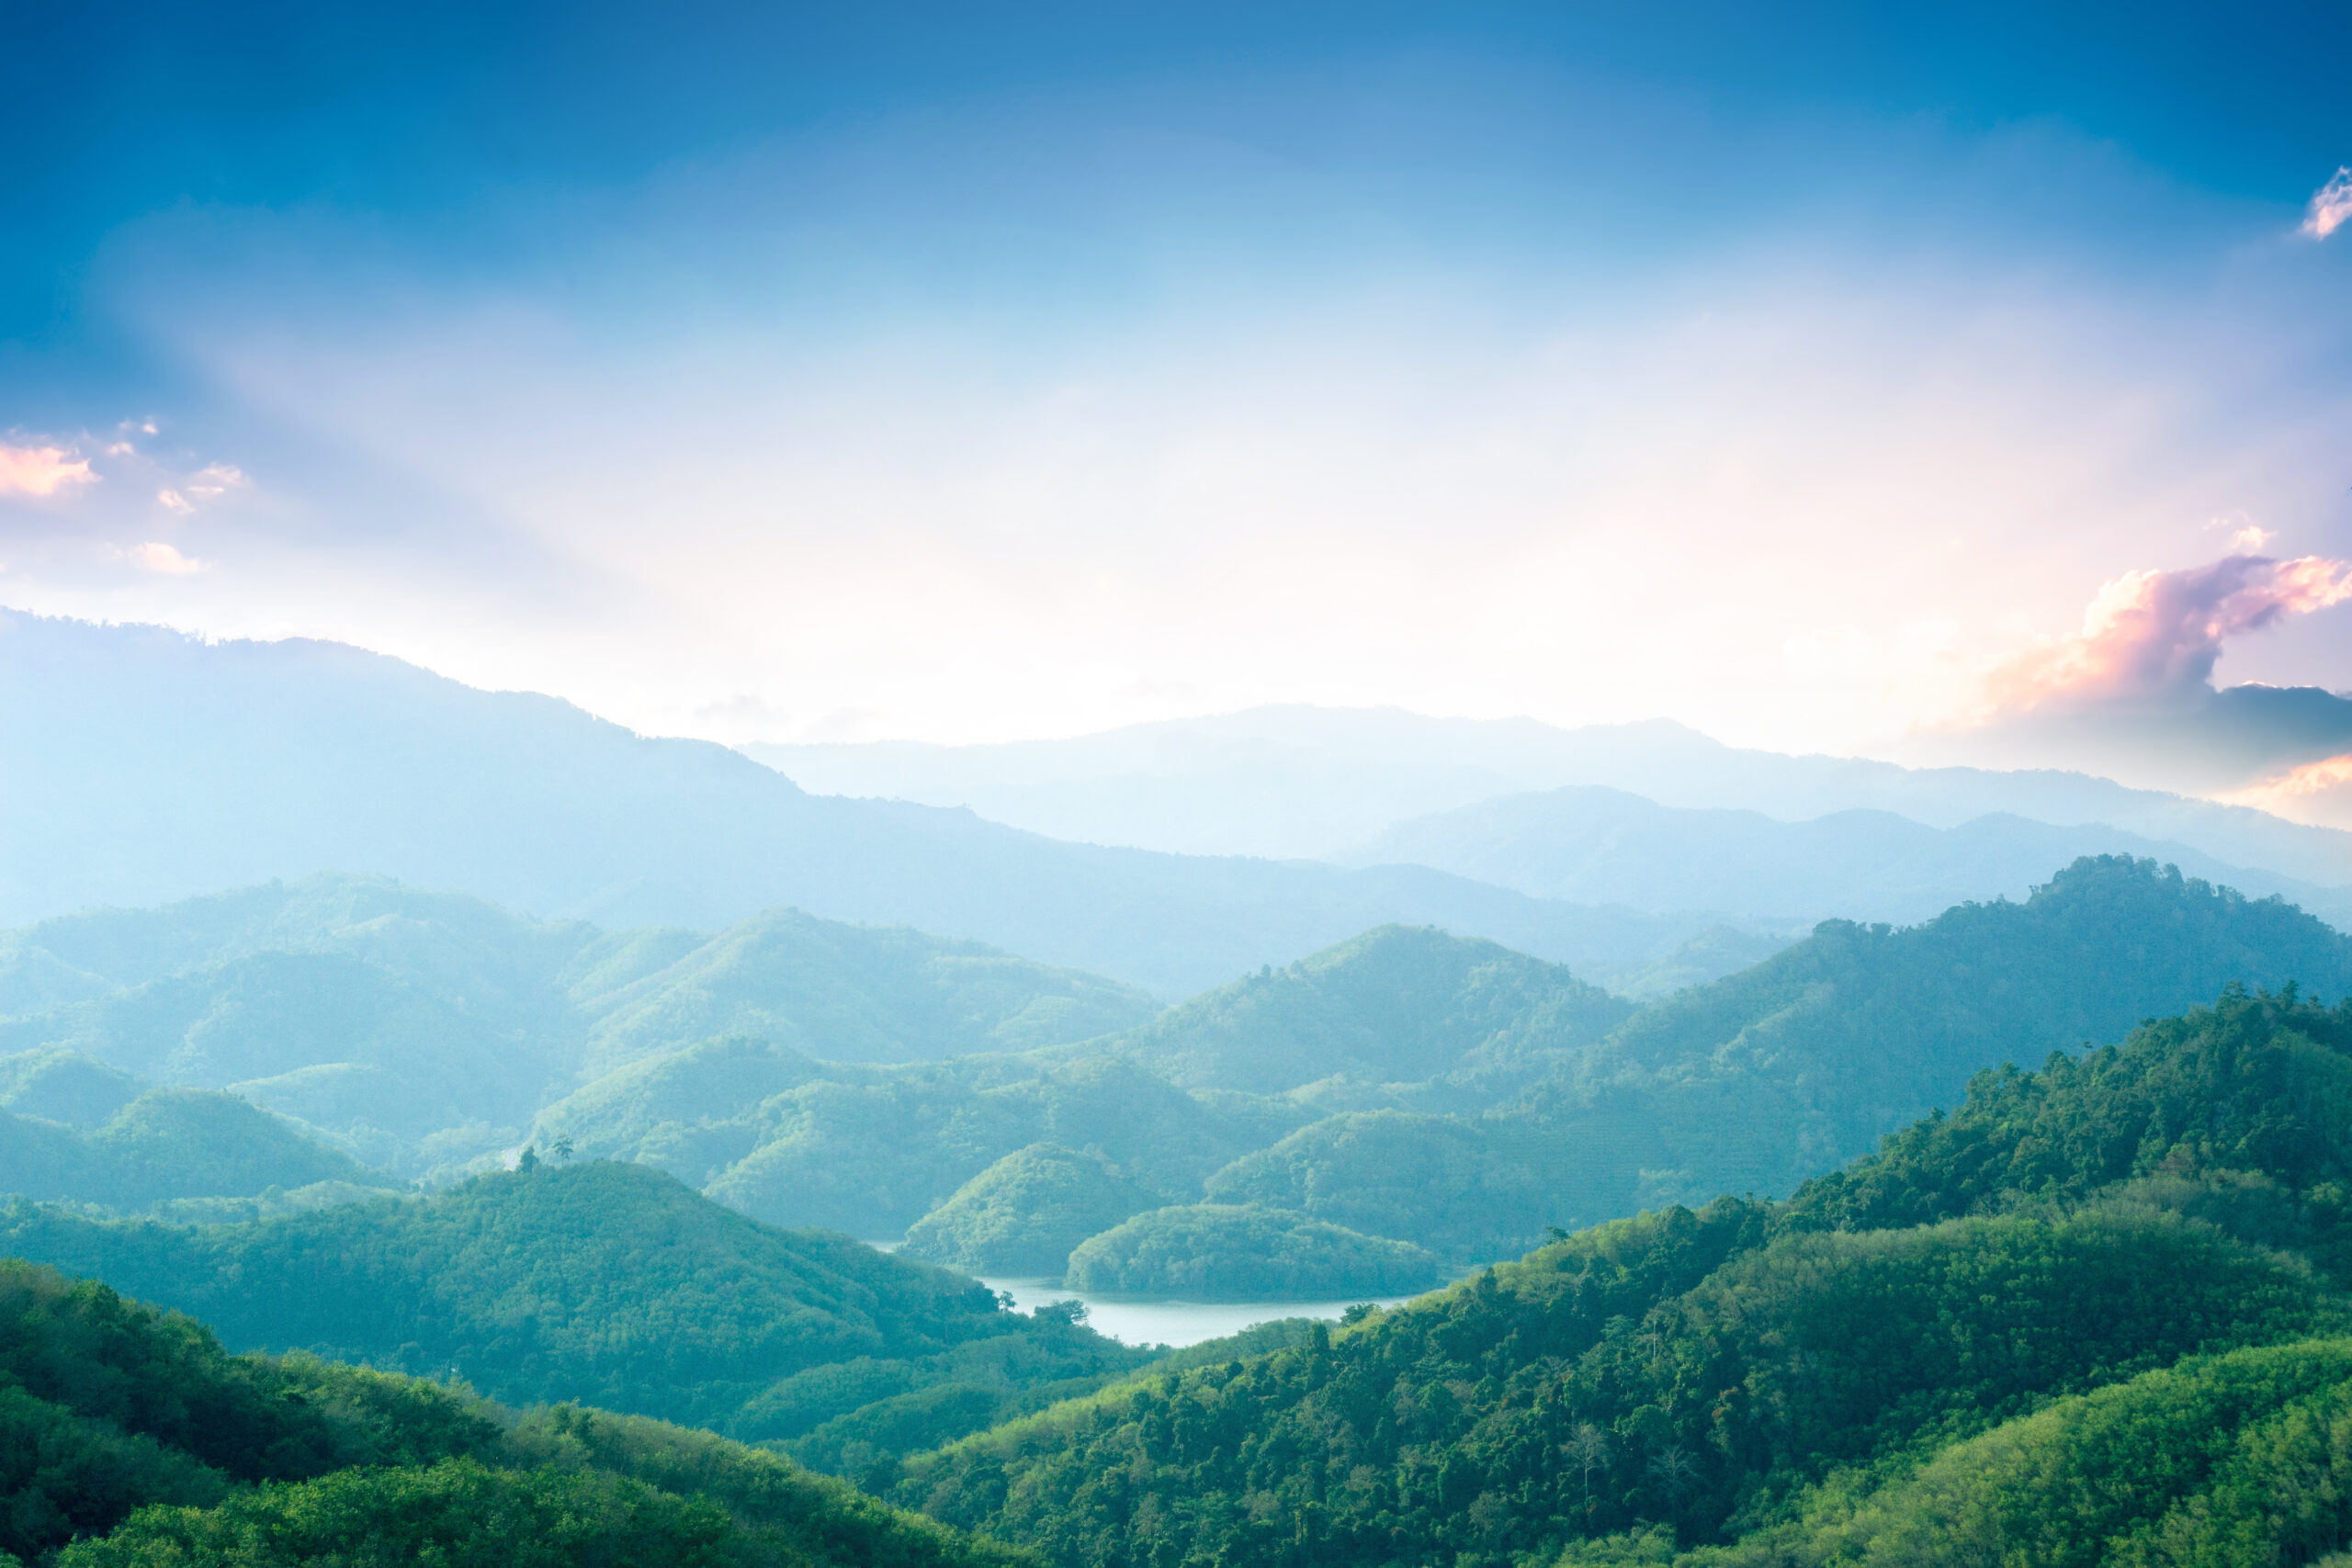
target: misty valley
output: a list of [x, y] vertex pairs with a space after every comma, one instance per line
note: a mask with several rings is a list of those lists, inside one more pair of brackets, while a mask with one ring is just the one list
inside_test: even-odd
[[[2096, 852], [2056, 865], [2014, 899], [1996, 855], [1958, 866], [1987, 893], [1908, 923], [1789, 917], [1736, 893], [1707, 911], [1532, 902], [1536, 928], [1578, 935], [1615, 988], [1485, 932], [1392, 918], [1171, 999], [1125, 979], [955, 935], [772, 905], [711, 928], [541, 917], [379, 873], [318, 871], [159, 903], [54, 914], [0, 934], [0, 1348], [1, 1550], [28, 1563], [432, 1561], [1428, 1564], [1951, 1562], [2020, 1541], [2083, 1543], [2030, 1562], [2270, 1562], [2280, 1540], [2333, 1548], [2352, 1510], [2352, 939], [2277, 893], [2254, 897], [2151, 857]], [[1065, 919], [1104, 922], [1106, 874], [1263, 919], [1286, 890], [1244, 863], [1142, 852], [1078, 872]], [[547, 750], [428, 727], [412, 771], [463, 765], [526, 802]], [[1744, 828], [1647, 840], [1724, 893], [1784, 851]], [[1556, 856], [1564, 822], [1634, 844], [1607, 792], [1487, 829]], [[1884, 882], [1884, 858], [1809, 855], [1830, 902]], [[341, 847], [357, 863], [401, 865], [409, 828], [362, 819]], [[571, 876], [635, 853], [627, 838], [573, 845]], [[921, 817], [864, 829], [923, 843]]]

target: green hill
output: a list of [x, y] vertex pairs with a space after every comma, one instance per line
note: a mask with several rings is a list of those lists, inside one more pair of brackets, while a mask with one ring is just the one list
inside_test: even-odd
[[778, 1224], [817, 1224], [875, 1239], [897, 1238], [1001, 1157], [1037, 1142], [1098, 1150], [1154, 1193], [1190, 1196], [1217, 1167], [1312, 1120], [1313, 1112], [1292, 1103], [1231, 1094], [1189, 1093], [1114, 1052], [1046, 1053], [884, 1066], [814, 1062], [763, 1041], [719, 1040], [616, 1069], [545, 1110], [532, 1131], [541, 1147], [567, 1136], [582, 1154], [654, 1163], [741, 1211]]
[[1068, 1281], [1075, 1288], [1095, 1292], [1171, 1295], [1197, 1301], [1306, 1300], [1401, 1294], [1430, 1288], [1443, 1277], [1436, 1258], [1419, 1247], [1368, 1235], [1300, 1215], [1256, 1208], [1203, 1204], [1150, 1210], [1087, 1240], [1069, 1255]]
[[[2217, 1007], [2139, 1029], [2124, 1045], [2039, 1075], [1986, 1074], [1961, 1110], [1889, 1139], [1883, 1152], [1781, 1204], [1727, 1199], [1600, 1225], [1290, 1351], [1133, 1381], [907, 1462], [890, 1495], [944, 1519], [1036, 1547], [1057, 1562], [1216, 1560], [1234, 1564], [1495, 1561], [1714, 1562], [1766, 1563], [2009, 1562], [2269, 1562], [2335, 1545], [2352, 1520], [2338, 1483], [2349, 1303], [2331, 1233], [2352, 1132], [2339, 1098], [2352, 1063], [2352, 1009], [2231, 991]], [[1893, 1207], [1934, 1223], [1871, 1230]]]
[[1460, 1258], [1511, 1256], [1544, 1231], [1723, 1191], [1787, 1193], [1939, 1105], [1956, 1105], [1975, 1072], [2120, 1036], [2142, 1019], [2181, 1011], [2233, 983], [2352, 993], [2352, 941], [2298, 910], [2186, 880], [2152, 863], [2111, 858], [2076, 862], [2023, 904], [1965, 905], [1905, 931], [1827, 921], [1810, 938], [1743, 973], [1646, 1008], [1521, 1099], [1479, 1117], [1419, 1118], [1356, 1111], [1310, 1125], [1209, 1178], [1210, 1200], [1300, 1211], [1348, 1227], [1414, 1241]]
[[899, 1255], [989, 1275], [1042, 1277], [1061, 1275], [1073, 1247], [1144, 1211], [1160, 1207], [1164, 1199], [1127, 1179], [1113, 1163], [1099, 1155], [1039, 1142], [1014, 1151], [985, 1168], [910, 1229]]
[[1203, 994], [1119, 1038], [1116, 1048], [1184, 1086], [1280, 1094], [1333, 1079], [1359, 1086], [1430, 1085], [1448, 1104], [1485, 1105], [1564, 1063], [1634, 1013], [1634, 1005], [1575, 978], [1566, 969], [1484, 941], [1457, 938], [1433, 929], [1386, 925], [1282, 968], [1242, 978]]
[[978, 1052], [1020, 1050], [1114, 1032], [1151, 1018], [1159, 1006], [1140, 990], [1081, 973], [1029, 963], [973, 942], [949, 942], [905, 929], [849, 926], [780, 908], [753, 917], [633, 984], [600, 999], [602, 1015], [589, 1032], [585, 1070], [595, 1074], [685, 1042], [723, 1035], [757, 1038], [829, 1060], [865, 1062], [930, 1060]]
[[312, 1127], [368, 1163], [413, 1176], [456, 1174], [522, 1141], [536, 1112], [604, 1069], [726, 1032], [840, 1061], [905, 1061], [1064, 1043], [1128, 1027], [1152, 1015], [1157, 1004], [1132, 987], [899, 928], [857, 928], [774, 909], [715, 937], [661, 928], [607, 933], [583, 923], [532, 921], [460, 895], [416, 891], [379, 878], [322, 874], [143, 910], [98, 909], [0, 934], [0, 1052], [71, 1051], [147, 1081], [229, 1090]]
[[199, 1325], [19, 1261], [0, 1264], [0, 1544], [8, 1560], [58, 1562], [82, 1568], [138, 1564], [276, 1564], [427, 1562], [458, 1565], [676, 1562], [946, 1568], [1012, 1563], [1019, 1554], [959, 1537], [765, 1454], [650, 1421], [560, 1406], [519, 1419], [442, 1386], [300, 1359], [229, 1356]]
[[773, 1438], [842, 1412], [827, 1404], [804, 1412], [788, 1397], [795, 1374], [851, 1361], [879, 1366], [904, 1389], [961, 1382], [989, 1391], [957, 1431], [986, 1424], [1023, 1387], [1125, 1371], [1144, 1357], [1059, 1317], [1013, 1314], [969, 1279], [881, 1255], [841, 1235], [780, 1232], [718, 1206], [650, 1168], [602, 1163], [486, 1176], [433, 1198], [352, 1205], [251, 1224], [181, 1228], [143, 1222], [93, 1222], [21, 1203], [0, 1218], [0, 1249], [103, 1280], [119, 1291], [205, 1318], [232, 1348], [308, 1351], [403, 1372], [461, 1377], [491, 1397], [516, 1404], [568, 1400]]
[[81, 1128], [38, 1117], [0, 1112], [0, 1190], [35, 1200], [68, 1200], [131, 1211], [175, 1200], [252, 1196], [272, 1188], [293, 1189], [331, 1181], [380, 1189], [388, 1183], [337, 1150], [323, 1146], [284, 1121], [232, 1096], [190, 1089], [154, 1089], [132, 1099], [94, 1127]]
[[138, 1097], [141, 1088], [137, 1079], [83, 1053], [62, 1047], [39, 1048], [0, 1058], [0, 1106], [18, 1115], [32, 1116], [85, 1129], [98, 1125]]
[[1691, 1181], [1707, 1190], [1789, 1191], [1802, 1179], [1870, 1148], [1882, 1134], [1958, 1100], [1973, 1072], [2006, 1062], [2036, 1063], [2052, 1051], [2119, 1039], [2141, 1021], [2198, 1006], [2232, 983], [2271, 989], [2294, 982], [2317, 996], [2352, 994], [2352, 940], [2291, 906], [2190, 881], [2154, 863], [2105, 856], [2076, 861], [2022, 904], [1962, 905], [1923, 925], [1901, 930], [1826, 921], [1813, 937], [1740, 974], [1670, 998], [1628, 1021], [1587, 1065], [1534, 1098], [1542, 1105], [1573, 1105], [1579, 1093], [1630, 1078], [1661, 1095], [1725, 1091], [1753, 1107], [1743, 1119], [1708, 1130], [1714, 1155], [1690, 1150]]

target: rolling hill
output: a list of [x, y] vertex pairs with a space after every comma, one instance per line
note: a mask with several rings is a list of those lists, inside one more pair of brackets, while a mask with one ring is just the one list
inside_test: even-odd
[[1057, 1316], [1014, 1314], [969, 1278], [887, 1257], [835, 1233], [778, 1231], [717, 1205], [650, 1168], [594, 1163], [493, 1174], [430, 1198], [379, 1201], [243, 1224], [179, 1227], [140, 1221], [97, 1222], [22, 1202], [0, 1214], [0, 1249], [105, 1282], [120, 1292], [203, 1318], [232, 1349], [300, 1350], [413, 1374], [461, 1378], [490, 1397], [514, 1405], [571, 1401], [694, 1424], [755, 1438], [788, 1439], [888, 1396], [959, 1391], [962, 1398], [933, 1415], [932, 1441], [1013, 1409], [1023, 1389], [1095, 1379], [1138, 1365], [1146, 1357]]
[[2150, 1025], [2084, 1063], [1981, 1079], [1956, 1114], [1925, 1122], [1786, 1205], [1732, 1199], [1646, 1213], [1566, 1236], [1470, 1280], [1272, 1355], [1137, 1379], [905, 1462], [889, 1495], [1063, 1563], [1214, 1558], [1235, 1565], [1510, 1560], [1585, 1564], [1905, 1562], [2232, 1563], [2314, 1559], [2352, 1531], [2341, 1443], [2352, 1351], [2338, 1229], [2352, 1153], [2352, 1009], [2231, 992], [2216, 1007]]
[[19, 1261], [0, 1262], [0, 1373], [8, 1390], [0, 1418], [10, 1462], [0, 1466], [0, 1551], [8, 1560], [103, 1568], [235, 1562], [250, 1568], [351, 1562], [593, 1564], [621, 1562], [954, 1568], [1019, 1564], [1024, 1554], [963, 1538], [763, 1452], [649, 1420], [562, 1406], [520, 1417], [442, 1385], [297, 1358], [229, 1356], [201, 1325]]
[[463, 895], [420, 891], [380, 878], [322, 875], [140, 910], [96, 910], [0, 933], [0, 1051], [72, 1053], [74, 1060], [147, 1082], [221, 1089], [301, 1121], [369, 1163], [422, 1176], [513, 1145], [545, 1103], [611, 1066], [717, 1034], [784, 1042], [837, 1061], [904, 1061], [1073, 1041], [1133, 1025], [1159, 1010], [1144, 993], [1095, 976], [1019, 960], [977, 943], [816, 919], [793, 910], [769, 910], [712, 938], [667, 927], [608, 933], [583, 922], [533, 922]]
[[1476, 1117], [1428, 1116], [1380, 1110], [1330, 1116], [1237, 1161], [1207, 1182], [1211, 1201], [1300, 1211], [1353, 1229], [1417, 1242], [1459, 1258], [1510, 1255], [1555, 1224], [1571, 1224], [1721, 1191], [1786, 1193], [1938, 1105], [1956, 1105], [1975, 1072], [2120, 1037], [2142, 1019], [2177, 1011], [2234, 984], [2352, 995], [2352, 940], [2284, 903], [2247, 899], [2143, 862], [2107, 858], [2076, 863], [2022, 904], [1966, 905], [1905, 930], [1826, 921], [1813, 937], [1733, 977], [1679, 994], [1635, 1014], [1595, 1048], [1513, 1102]]

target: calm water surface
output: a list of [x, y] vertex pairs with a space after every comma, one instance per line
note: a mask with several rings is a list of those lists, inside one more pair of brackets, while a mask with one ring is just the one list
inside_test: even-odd
[[[1026, 1312], [1041, 1304], [1075, 1299], [1087, 1305], [1089, 1325], [1128, 1345], [1161, 1344], [1179, 1348], [1234, 1333], [1256, 1324], [1283, 1318], [1306, 1317], [1337, 1321], [1350, 1302], [1194, 1303], [1170, 1299], [1106, 1296], [1064, 1288], [1053, 1280], [983, 1279], [983, 1283], [1012, 1296], [1016, 1309]], [[1375, 1303], [1386, 1308], [1408, 1298], [1381, 1298]]]

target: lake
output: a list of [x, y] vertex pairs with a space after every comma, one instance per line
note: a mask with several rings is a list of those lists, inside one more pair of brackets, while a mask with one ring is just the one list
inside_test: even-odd
[[[1129, 1345], [1162, 1344], [1178, 1348], [1235, 1333], [1253, 1325], [1281, 1318], [1304, 1317], [1338, 1321], [1346, 1306], [1364, 1298], [1329, 1302], [1201, 1303], [1178, 1300], [1102, 1295], [1065, 1288], [1054, 1280], [983, 1279], [982, 1283], [1012, 1296], [1017, 1310], [1027, 1312], [1041, 1304], [1075, 1299], [1085, 1304], [1091, 1327]], [[1376, 1305], [1389, 1307], [1409, 1298], [1378, 1298]]]

